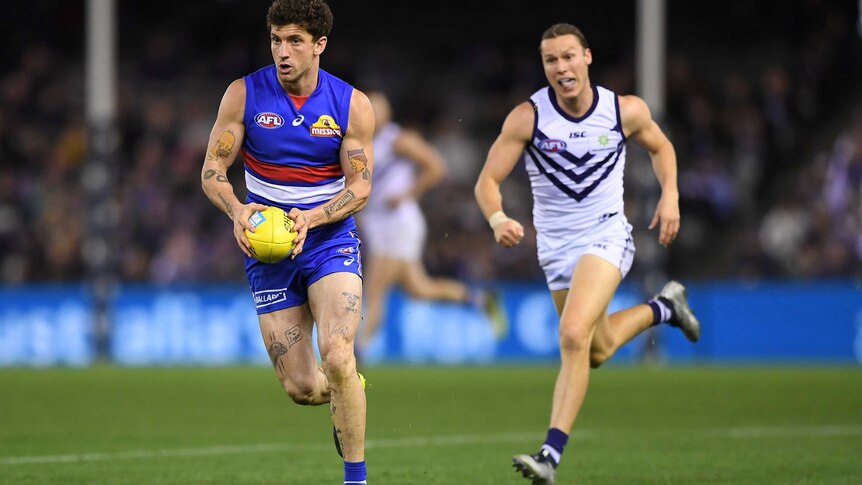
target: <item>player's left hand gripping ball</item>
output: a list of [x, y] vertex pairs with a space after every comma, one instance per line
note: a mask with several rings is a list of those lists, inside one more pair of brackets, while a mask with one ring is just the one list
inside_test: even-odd
[[249, 219], [250, 224], [254, 227], [254, 232], [245, 229], [245, 234], [250, 243], [250, 249], [255, 259], [265, 263], [276, 263], [288, 257], [294, 249], [294, 243], [297, 233], [294, 229], [294, 223], [283, 210], [277, 207], [269, 207], [263, 211], [257, 211]]

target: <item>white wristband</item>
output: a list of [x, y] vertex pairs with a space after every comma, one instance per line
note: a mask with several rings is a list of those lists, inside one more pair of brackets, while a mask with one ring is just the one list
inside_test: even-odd
[[501, 210], [492, 214], [488, 220], [489, 225], [493, 229], [498, 225], [511, 219]]

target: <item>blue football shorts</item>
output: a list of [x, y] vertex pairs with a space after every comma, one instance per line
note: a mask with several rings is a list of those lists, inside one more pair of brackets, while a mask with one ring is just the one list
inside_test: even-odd
[[321, 278], [327, 275], [340, 272], [350, 272], [362, 277], [361, 258], [360, 252], [361, 242], [353, 224], [336, 223], [332, 225], [321, 226], [308, 232], [302, 251], [295, 259], [289, 257], [277, 263], [264, 263], [246, 256], [245, 261], [246, 272], [258, 315], [304, 304], [308, 301], [307, 288]]

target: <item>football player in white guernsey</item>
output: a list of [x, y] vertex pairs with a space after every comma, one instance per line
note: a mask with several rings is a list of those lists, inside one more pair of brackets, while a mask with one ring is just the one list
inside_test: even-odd
[[418, 201], [428, 190], [440, 182], [446, 171], [443, 156], [419, 132], [402, 127], [392, 119], [392, 106], [386, 94], [380, 91], [372, 91], [367, 93], [375, 114], [375, 135], [373, 141], [375, 155], [374, 190], [365, 209], [359, 215], [359, 227], [366, 253], [365, 290], [366, 312], [357, 340], [357, 355], [361, 356], [375, 336], [385, 315], [386, 294], [396, 284], [412, 298], [466, 303], [471, 302], [485, 306], [492, 304], [492, 296], [455, 279], [430, 277], [424, 268], [422, 258], [427, 227], [423, 213]]
[[533, 221], [537, 232], [538, 257], [560, 318], [559, 330], [561, 365], [555, 386], [547, 439], [536, 454], [515, 455], [512, 466], [535, 484], [553, 484], [556, 480], [556, 469], [587, 390], [590, 368], [602, 365], [621, 346], [651, 326], [664, 322], [681, 329], [690, 342], [698, 341], [701, 327], [688, 305], [685, 287], [672, 280], [650, 301], [609, 315], [608, 307], [617, 288], [633, 263], [634, 246], [623, 208], [623, 172], [625, 161], [625, 142], [629, 138], [648, 151], [662, 191], [649, 229], [659, 227], [658, 241], [666, 247], [673, 242], [680, 228], [675, 148], [652, 118], [648, 106], [639, 96], [621, 96], [591, 83], [588, 72], [593, 56], [582, 31], [570, 24], [555, 24], [544, 32], [540, 45], [541, 61], [549, 84], [510, 111], [495, 142], [491, 146], [475, 187], [475, 197], [499, 244], [508, 248], [518, 244], [525, 235], [521, 224], [505, 215], [500, 187], [523, 154], [534, 197]]

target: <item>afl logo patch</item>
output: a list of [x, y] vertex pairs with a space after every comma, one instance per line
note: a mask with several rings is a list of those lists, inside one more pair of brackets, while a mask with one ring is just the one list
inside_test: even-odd
[[567, 146], [566, 142], [562, 140], [552, 139], [544, 139], [539, 144], [539, 149], [545, 152], [549, 152], [554, 153], [559, 152], [565, 150]]
[[281, 127], [284, 123], [284, 120], [279, 114], [271, 112], [263, 112], [255, 115], [255, 120], [256, 124], [263, 128], [269, 129], [273, 129]]

